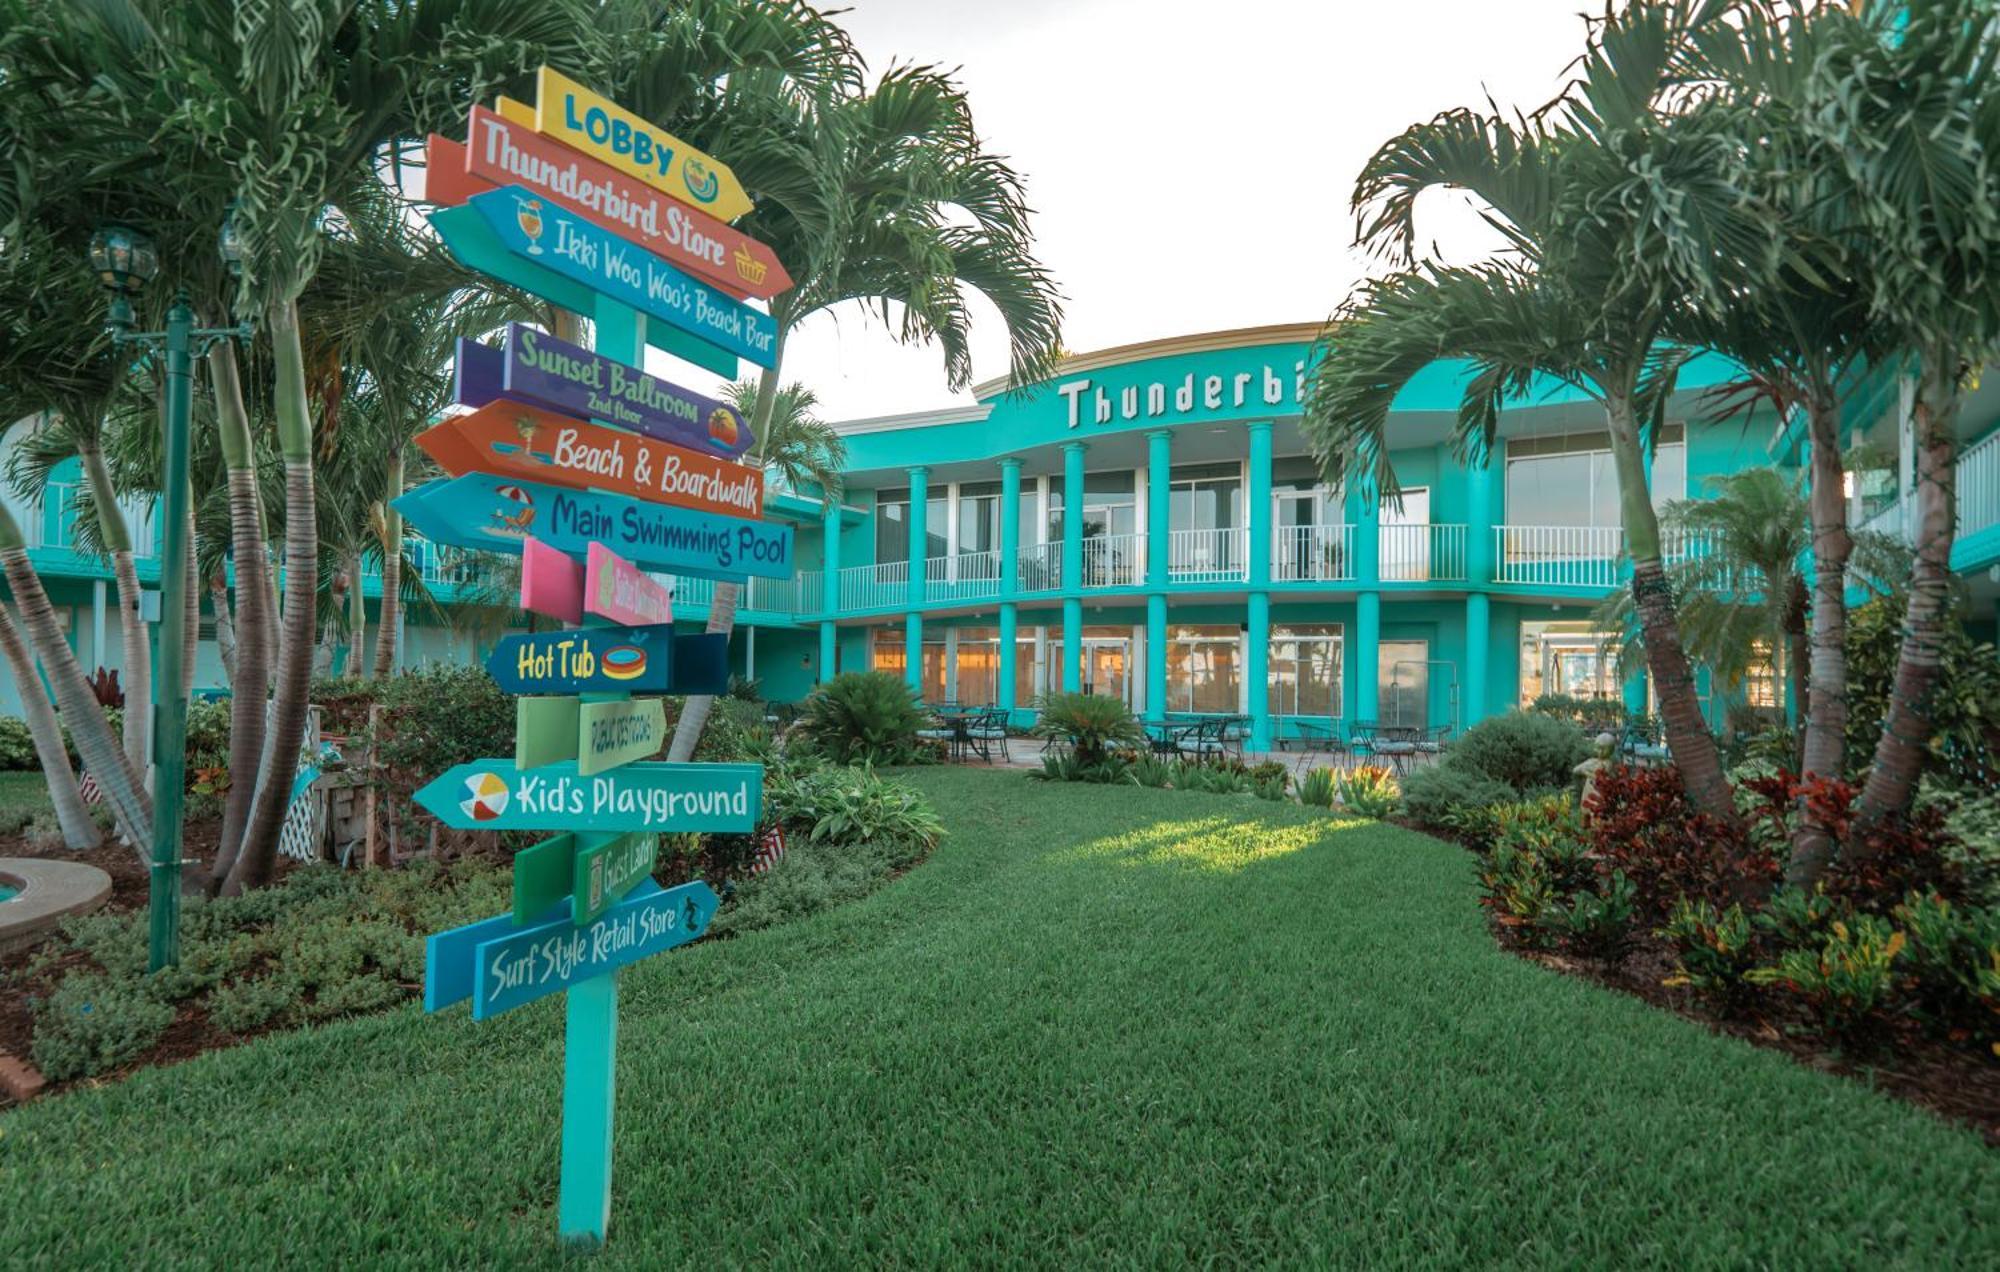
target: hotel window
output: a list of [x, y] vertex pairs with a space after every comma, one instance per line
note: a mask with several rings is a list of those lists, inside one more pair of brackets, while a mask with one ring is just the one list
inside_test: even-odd
[[910, 492], [906, 489], [892, 489], [878, 492], [875, 521], [875, 563], [906, 562], [909, 558], [909, 514]]
[[[1038, 686], [1042, 683], [1037, 644], [1033, 629], [1017, 629], [1015, 665], [1015, 692], [1014, 701], [1017, 707], [1027, 707], [1033, 704], [1042, 691]], [[1052, 647], [1059, 649], [1059, 632]]]
[[1348, 577], [1349, 538], [1338, 530], [1346, 521], [1343, 493], [1326, 485], [1313, 458], [1301, 456], [1280, 458], [1273, 463], [1273, 525], [1275, 577], [1284, 580], [1337, 579]]
[[1110, 535], [1131, 535], [1136, 533], [1136, 478], [1132, 469], [1089, 473], [1085, 479], [1084, 506], [1084, 537], [1095, 538]]
[[1174, 530], [1207, 530], [1233, 528], [1243, 525], [1243, 491], [1241, 467], [1234, 463], [1176, 466], [1170, 473], [1170, 528]]
[[966, 705], [992, 705], [998, 701], [997, 686], [999, 651], [998, 631], [994, 628], [958, 628], [956, 634], [956, 701]]
[[[1617, 485], [1607, 433], [1584, 433], [1553, 437], [1521, 438], [1507, 442], [1505, 514], [1508, 524], [1571, 527], [1615, 528], [1621, 526]], [[1682, 426], [1663, 426], [1653, 460], [1651, 491], [1655, 508], [1686, 496], [1686, 449]]]
[[[944, 699], [946, 691], [946, 642], [944, 634], [926, 632], [923, 641], [920, 695], [925, 702], [938, 702]], [[871, 646], [871, 670], [902, 676], [907, 668], [904, 628], [899, 625], [874, 628]]]
[[963, 554], [997, 551], [1000, 545], [1001, 482], [962, 483], [959, 488], [958, 519], [958, 553]]
[[1343, 632], [1339, 624], [1296, 624], [1275, 626], [1272, 630], [1269, 655], [1268, 713], [1275, 716], [1340, 717], [1341, 711]]
[[1527, 707], [1544, 694], [1591, 699], [1613, 699], [1623, 695], [1617, 668], [1617, 637], [1582, 622], [1524, 621], [1521, 625], [1520, 706]]
[[1216, 714], [1237, 714], [1241, 705], [1240, 630], [1232, 626], [1181, 626], [1170, 627], [1166, 652], [1167, 710]]

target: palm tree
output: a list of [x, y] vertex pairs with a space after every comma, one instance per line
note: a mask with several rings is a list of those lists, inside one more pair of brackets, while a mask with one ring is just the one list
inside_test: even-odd
[[[1955, 513], [1956, 425], [1968, 381], [2000, 340], [2000, 189], [2000, 35], [1985, 7], [1966, 0], [1913, 0], [1906, 4], [1869, 6], [1863, 15], [1830, 15], [1810, 122], [1843, 163], [1861, 227], [1870, 236], [1874, 281], [1871, 316], [1888, 342], [1914, 369], [1915, 494], [1914, 563], [1897, 672], [1879, 743], [1855, 808], [1862, 827], [1904, 815], [1912, 804], [1931, 733], [1928, 705], [1939, 673], [1938, 651], [1949, 621]], [[1849, 851], [1867, 853], [1867, 836], [1857, 836]]]
[[[1872, 318], [1874, 250], [1863, 226], [1838, 147], [1808, 120], [1820, 90], [1815, 80], [1832, 31], [1850, 19], [1843, 12], [1746, 4], [1734, 20], [1694, 31], [1687, 62], [1688, 74], [1714, 84], [1754, 127], [1758, 144], [1746, 150], [1761, 199], [1788, 248], [1774, 272], [1761, 261], [1716, 261], [1712, 270], [1739, 274], [1720, 288], [1724, 302], [1689, 304], [1674, 319], [1674, 338], [1727, 355], [1745, 370], [1734, 392], [1743, 404], [1768, 403], [1783, 416], [1803, 419], [1807, 444], [1812, 561], [1809, 696], [1799, 770], [1806, 779], [1843, 777], [1847, 712], [1846, 589], [1854, 544], [1848, 528], [1843, 455], [1839, 434], [1843, 404], [1864, 371], [1887, 351]], [[1821, 879], [1835, 852], [1834, 832], [1818, 803], [1804, 800], [1786, 869], [1787, 884], [1808, 890]]]
[[101, 845], [101, 836], [84, 802], [63, 742], [60, 726], [36, 669], [34, 661], [5, 605], [0, 603], [0, 651], [16, 681], [31, 738], [49, 788], [49, 792], [65, 847], [73, 851], [93, 849]]
[[[891, 69], [867, 95], [825, 95], [809, 101], [782, 91], [771, 74], [742, 75], [744, 97], [723, 150], [747, 183], [767, 196], [743, 224], [748, 233], [772, 245], [795, 279], [795, 287], [771, 302], [778, 331], [775, 364], [762, 372], [750, 417], [754, 461], [770, 457], [786, 339], [809, 316], [852, 301], [873, 308], [891, 323], [899, 341], [939, 344], [949, 385], [956, 390], [970, 382], [968, 291], [991, 300], [1009, 331], [1012, 382], [1023, 386], [1045, 377], [1059, 348], [1060, 304], [1051, 279], [1035, 257], [1023, 184], [1015, 170], [985, 150], [973, 126], [969, 102], [951, 78], [926, 68]], [[698, 696], [690, 699], [677, 724], [668, 758], [691, 758], [713, 702]], [[707, 624], [709, 632], [728, 634], [734, 627], [738, 588], [724, 584], [716, 589]]]
[[[772, 397], [769, 421], [761, 437], [760, 452], [765, 469], [794, 491], [817, 490], [835, 498], [843, 485], [842, 470], [847, 456], [844, 438], [814, 412], [818, 404], [817, 394], [802, 383], [794, 382], [779, 389]], [[750, 416], [762, 391], [761, 380], [743, 380], [728, 384], [724, 396], [746, 419]]]
[[[1461, 458], [1483, 461], [1495, 445], [1499, 411], [1548, 376], [1587, 394], [1605, 408], [1637, 615], [1669, 742], [1691, 800], [1705, 813], [1734, 824], [1737, 815], [1716, 744], [1702, 719], [1663, 562], [1659, 522], [1648, 489], [1649, 444], [1686, 353], [1660, 345], [1687, 280], [1706, 280], [1708, 261], [1759, 259], [1768, 251], [1760, 214], [1735, 176], [1741, 160], [1734, 118], [1690, 94], [1675, 62], [1690, 33], [1729, 7], [1720, 1], [1687, 7], [1643, 2], [1595, 22], [1573, 86], [1545, 111], [1522, 119], [1455, 109], [1386, 142], [1365, 167], [1353, 196], [1361, 241], [1401, 262], [1403, 272], [1364, 286], [1326, 328], [1306, 404], [1306, 429], [1331, 481], [1365, 478], [1387, 496], [1397, 491], [1384, 430], [1393, 397], [1419, 369], [1440, 358], [1463, 357], [1473, 364], [1457, 417], [1456, 446]], [[1470, 190], [1509, 245], [1499, 260], [1468, 270], [1417, 263], [1417, 196], [1438, 186]]]

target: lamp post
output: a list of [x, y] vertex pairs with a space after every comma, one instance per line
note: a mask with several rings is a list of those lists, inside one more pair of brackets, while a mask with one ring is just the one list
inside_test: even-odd
[[[165, 352], [163, 515], [165, 520], [162, 571], [162, 626], [158, 673], [153, 679], [156, 790], [150, 884], [149, 971], [177, 964], [186, 733], [185, 657], [188, 587], [191, 382], [193, 360], [218, 340], [252, 334], [249, 322], [230, 328], [198, 329], [185, 288], [177, 292], [164, 332], [135, 332], [132, 299], [158, 272], [158, 252], [145, 236], [123, 225], [107, 225], [94, 234], [89, 245], [90, 264], [111, 296], [106, 327], [114, 343]], [[240, 268], [240, 248], [231, 221], [225, 221], [218, 247], [233, 272]]]

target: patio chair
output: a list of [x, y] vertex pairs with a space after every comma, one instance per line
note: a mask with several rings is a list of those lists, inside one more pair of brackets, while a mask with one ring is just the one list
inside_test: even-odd
[[1203, 763], [1222, 758], [1226, 752], [1224, 733], [1228, 722], [1226, 716], [1201, 719], [1193, 728], [1184, 732], [1179, 742], [1181, 753]]
[[993, 745], [998, 742], [1003, 762], [1011, 763], [1011, 755], [1008, 749], [1008, 733], [1006, 725], [1006, 711], [996, 707], [975, 713], [966, 723], [964, 734], [966, 740], [989, 764], [993, 762]]
[[1374, 757], [1378, 725], [1375, 721], [1357, 720], [1349, 725], [1344, 749], [1350, 765], [1357, 765]]

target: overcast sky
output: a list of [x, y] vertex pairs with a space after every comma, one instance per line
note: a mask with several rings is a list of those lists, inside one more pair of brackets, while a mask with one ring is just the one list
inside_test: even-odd
[[[1353, 251], [1348, 199], [1358, 168], [1379, 144], [1408, 123], [1491, 96], [1505, 108], [1538, 106], [1554, 95], [1583, 38], [1579, 0], [1202, 0], [854, 0], [842, 19], [876, 72], [895, 60], [959, 68], [983, 137], [1027, 177], [1041, 256], [1066, 294], [1065, 347], [1075, 353], [1165, 336], [1253, 325], [1324, 319], [1368, 265]], [[880, 322], [851, 309], [809, 321], [787, 346], [786, 373], [818, 390], [824, 417], [836, 420], [918, 410], [971, 399], [950, 393], [936, 349], [900, 349]], [[1425, 205], [1422, 233], [1460, 260], [1488, 250], [1492, 233], [1450, 195]], [[1006, 371], [1005, 331], [988, 308], [973, 338], [977, 378]]]

